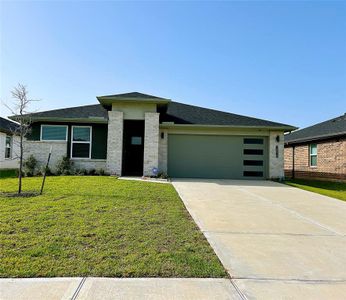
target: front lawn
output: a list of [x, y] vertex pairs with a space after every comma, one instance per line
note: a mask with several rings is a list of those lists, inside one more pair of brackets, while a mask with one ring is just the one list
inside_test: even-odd
[[293, 186], [306, 190], [318, 193], [324, 195], [336, 198], [341, 200], [346, 201], [346, 183], [339, 182], [335, 182], [321, 181], [313, 180], [293, 179], [295, 180], [286, 181], [285, 183], [289, 185]]
[[[172, 185], [166, 184], [120, 180], [110, 177], [62, 177], [47, 177], [44, 195], [25, 198], [12, 198], [0, 193], [0, 277], [42, 277], [67, 276], [154, 277], [227, 277], [226, 272], [208, 243], [187, 212]], [[0, 179], [0, 192], [16, 192], [17, 180], [12, 178]], [[39, 190], [42, 178], [24, 178], [23, 185], [25, 191]]]
[[17, 176], [17, 169], [0, 169], [0, 178], [9, 178], [13, 177], [12, 178]]

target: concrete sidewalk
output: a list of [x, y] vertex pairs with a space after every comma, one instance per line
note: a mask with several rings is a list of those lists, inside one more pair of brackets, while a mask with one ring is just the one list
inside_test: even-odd
[[229, 279], [207, 279], [159, 278], [89, 278], [44, 278], [22, 279], [0, 279], [0, 300], [40, 300], [81, 299], [95, 300], [126, 299], [140, 300], [144, 299], [157, 300], [155, 299], [175, 300], [232, 299], [242, 299]]

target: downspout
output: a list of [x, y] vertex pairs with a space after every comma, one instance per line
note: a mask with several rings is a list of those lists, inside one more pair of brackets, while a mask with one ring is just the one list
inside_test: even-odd
[[295, 179], [295, 145], [293, 145], [292, 152], [293, 150], [292, 157], [292, 179]]

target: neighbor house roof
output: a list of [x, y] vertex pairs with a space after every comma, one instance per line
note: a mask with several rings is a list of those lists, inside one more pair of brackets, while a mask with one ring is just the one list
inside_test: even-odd
[[0, 132], [10, 133], [14, 133], [19, 127], [19, 125], [18, 124], [4, 118], [0, 117]]
[[305, 142], [317, 140], [327, 139], [333, 137], [344, 135], [346, 135], [346, 113], [343, 115], [314, 125], [300, 130], [295, 131], [289, 134], [285, 135], [285, 144], [292, 144]]
[[[296, 128], [289, 125], [235, 114], [226, 112], [189, 105], [172, 101], [165, 102], [167, 103], [158, 102], [158, 109], [160, 113], [160, 122], [165, 123], [168, 127], [168, 124], [186, 125], [217, 126], [248, 127], [273, 127], [288, 130], [294, 130]], [[75, 121], [84, 122], [102, 122], [106, 123], [108, 119], [107, 111], [101, 103], [96, 105], [91, 105], [67, 108], [41, 112], [31, 114], [30, 116], [33, 121], [67, 121], [71, 122]], [[142, 99], [146, 97], [153, 100], [152, 96], [158, 99], [166, 99], [139, 93], [128, 93], [126, 94], [122, 94], [107, 96], [104, 97], [120, 97], [120, 99], [124, 99], [124, 95]], [[15, 120], [16, 116], [10, 117]]]

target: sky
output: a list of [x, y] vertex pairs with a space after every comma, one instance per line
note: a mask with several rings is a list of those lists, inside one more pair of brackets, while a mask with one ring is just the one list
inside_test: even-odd
[[[95, 96], [136, 91], [169, 98], [175, 101], [251, 116], [303, 127], [338, 116], [346, 112], [346, 2], [320, 1], [292, 1], [186, 2], [110, 2], [57, 1], [31, 2], [0, 1], [0, 98], [3, 103], [12, 104], [10, 91], [19, 83], [26, 84], [30, 98], [41, 100], [32, 104], [32, 110], [45, 110], [98, 103]], [[0, 115], [7, 116], [11, 113], [1, 104]]]

